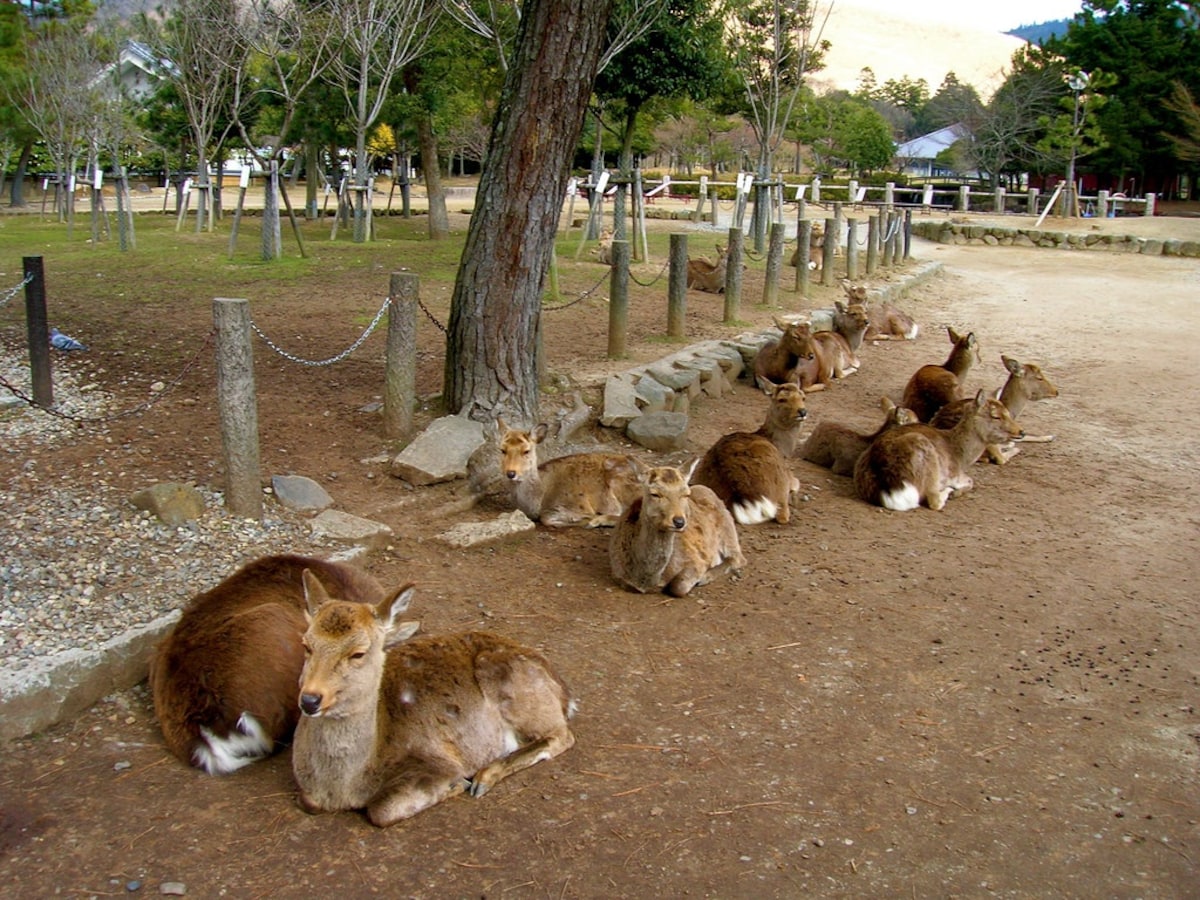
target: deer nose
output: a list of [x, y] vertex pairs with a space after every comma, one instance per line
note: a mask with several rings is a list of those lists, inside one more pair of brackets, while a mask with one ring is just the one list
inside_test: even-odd
[[505, 473], [506, 477], [510, 480], [515, 480], [517, 476], [517, 471], [509, 469]]
[[686, 518], [682, 516], [676, 516], [672, 518], [672, 525], [677, 530], [683, 530], [686, 525]]
[[800, 409], [797, 413], [797, 419], [803, 419], [807, 417], [807, 409]]
[[299, 702], [300, 708], [304, 715], [311, 716], [315, 716], [320, 712], [322, 700], [322, 694], [301, 693]]

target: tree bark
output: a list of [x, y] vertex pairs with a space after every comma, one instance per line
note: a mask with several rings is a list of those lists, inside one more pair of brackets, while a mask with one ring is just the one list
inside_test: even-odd
[[423, 166], [423, 172], [428, 200], [428, 232], [431, 240], [442, 240], [448, 238], [450, 232], [446, 201], [438, 160], [438, 143], [429, 115], [424, 112], [417, 117], [417, 134]]
[[10, 205], [15, 208], [23, 208], [26, 204], [24, 193], [26, 175], [29, 161], [32, 155], [33, 141], [26, 141], [22, 147], [11, 186]]
[[447, 333], [444, 398], [448, 411], [487, 421], [501, 413], [523, 423], [537, 420], [539, 407], [536, 351], [543, 281], [552, 255], [573, 154], [578, 141], [603, 42], [612, 0], [531, 0], [524, 5], [517, 44], [501, 98], [454, 291]]

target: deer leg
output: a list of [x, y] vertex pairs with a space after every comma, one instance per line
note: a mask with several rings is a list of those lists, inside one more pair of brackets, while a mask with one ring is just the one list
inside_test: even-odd
[[1014, 439], [1017, 441], [1027, 443], [1046, 443], [1053, 442], [1056, 436], [1052, 435], [1036, 436], [1032, 435], [1025, 435], [1024, 437]]
[[410, 759], [390, 778], [367, 806], [367, 816], [375, 826], [384, 827], [412, 816], [440, 802], [450, 796], [469, 789], [471, 781], [447, 763], [414, 759]]
[[512, 753], [483, 767], [469, 781], [466, 790], [472, 797], [481, 797], [500, 781], [512, 774], [559, 755], [572, 747], [576, 741], [573, 734], [565, 723], [552, 734], [522, 746]]
[[1012, 442], [1008, 442], [1000, 445], [988, 445], [986, 453], [990, 462], [997, 465], [1005, 465], [1012, 458], [1019, 453], [1019, 448], [1014, 446]]

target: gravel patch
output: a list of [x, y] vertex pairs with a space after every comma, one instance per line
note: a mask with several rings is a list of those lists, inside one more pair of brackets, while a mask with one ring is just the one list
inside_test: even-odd
[[[64, 483], [48, 483], [39, 476], [36, 450], [79, 437], [77, 423], [13, 399], [11, 391], [0, 387], [0, 447], [3, 452], [27, 459], [17, 476], [0, 490], [0, 658], [6, 671], [20, 672], [40, 660], [69, 649], [92, 650], [134, 626], [145, 624], [184, 604], [192, 595], [210, 588], [244, 562], [286, 546], [292, 552], [322, 554], [329, 551], [314, 541], [305, 518], [276, 506], [267, 506], [262, 522], [227, 515], [222, 495], [202, 490], [207, 512], [201, 519], [174, 528], [130, 504], [128, 493], [104, 483], [102, 471], [80, 473]], [[62, 414], [91, 418], [104, 416], [110, 399], [96, 385], [80, 384], [65, 367], [55, 370], [55, 407]], [[27, 359], [0, 351], [0, 376], [27, 397], [31, 391]]]

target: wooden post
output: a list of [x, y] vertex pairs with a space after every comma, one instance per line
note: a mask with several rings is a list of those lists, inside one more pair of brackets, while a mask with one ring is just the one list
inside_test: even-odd
[[796, 291], [803, 296], [808, 294], [810, 286], [810, 257], [812, 233], [812, 221], [807, 219], [803, 219], [798, 223], [797, 240], [797, 267], [795, 283]]
[[1097, 216], [1103, 219], [1108, 217], [1110, 198], [1110, 192], [1106, 190], [1101, 190], [1098, 192], [1097, 211]]
[[881, 241], [881, 263], [884, 268], [889, 267], [893, 265], [893, 255], [894, 245], [891, 234], [892, 230], [894, 217], [891, 212], [885, 212], [881, 217], [880, 227], [882, 232]]
[[852, 217], [847, 220], [847, 249], [846, 253], [847, 261], [847, 279], [854, 280], [858, 278], [858, 257], [857, 234], [858, 220]]
[[1027, 215], [1037, 215], [1039, 189], [1035, 187], [1030, 187], [1027, 192]]
[[820, 283], [824, 286], [833, 285], [836, 250], [839, 236], [838, 231], [838, 218], [825, 218], [825, 231], [822, 249], [822, 267]]
[[23, 257], [24, 277], [30, 280], [25, 286], [27, 336], [30, 362], [32, 397], [35, 404], [42, 408], [52, 408], [54, 401], [50, 355], [49, 332], [46, 305], [43, 256]]
[[715, 229], [719, 224], [719, 198], [717, 186], [711, 186], [709, 189], [709, 196], [711, 215], [711, 224]]
[[912, 219], [912, 210], [907, 208], [904, 212], [903, 241], [903, 258], [907, 260], [911, 257]]
[[217, 397], [227, 483], [226, 488], [226, 508], [232, 515], [261, 521], [263, 513], [256, 398], [254, 379], [249, 304], [245, 299], [216, 298], [213, 304], [216, 335]]
[[763, 304], [769, 306], [778, 306], [779, 281], [782, 262], [784, 240], [786, 227], [778, 221], [770, 226], [768, 249], [766, 261], [765, 278], [763, 297]]
[[[629, 289], [629, 269], [631, 249], [629, 241], [613, 240], [611, 244], [610, 292], [609, 315], [608, 357], [612, 359], [624, 358], [627, 354], [628, 309]], [[672, 235], [672, 246], [674, 246], [674, 235]], [[685, 249], [685, 269], [686, 267], [686, 247]]]
[[413, 273], [393, 272], [390, 278], [383, 417], [383, 434], [386, 439], [406, 440], [412, 435], [416, 400], [417, 316], [419, 300], [419, 277]]
[[685, 337], [688, 281], [688, 233], [672, 232], [669, 237], [668, 307], [667, 312], [667, 337], [674, 339], [681, 339]]
[[880, 239], [879, 229], [881, 214], [869, 216], [868, 221], [867, 254], [866, 272], [868, 276], [874, 273], [878, 266], [879, 247]]
[[728, 233], [728, 248], [723, 323], [734, 324], [739, 320], [743, 279], [742, 260], [743, 256], [744, 236], [740, 227], [732, 227]]
[[959, 191], [959, 212], [969, 212], [970, 206], [970, 187], [967, 185], [961, 185]]

